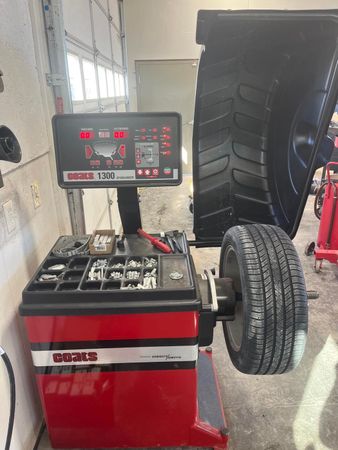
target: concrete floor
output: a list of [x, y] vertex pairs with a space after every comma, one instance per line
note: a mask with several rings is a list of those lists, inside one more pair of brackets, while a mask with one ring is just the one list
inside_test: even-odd
[[[309, 328], [307, 345], [304, 357], [299, 367], [292, 373], [280, 376], [246, 376], [234, 369], [228, 356], [221, 328], [216, 329], [213, 347], [214, 360], [218, 371], [224, 408], [230, 430], [230, 450], [338, 450], [338, 272], [336, 267], [324, 262], [322, 273], [316, 274], [313, 270], [313, 257], [304, 257], [304, 247], [307, 242], [316, 238], [319, 223], [313, 213], [313, 196], [308, 201], [298, 233], [294, 241], [302, 261], [308, 289], [318, 290], [321, 298], [309, 302]], [[142, 190], [141, 195], [144, 229], [148, 231], [175, 229], [185, 229], [192, 238], [192, 216], [188, 210], [188, 199], [190, 179], [188, 178], [180, 187]], [[219, 249], [192, 249], [192, 250], [198, 273], [204, 268], [218, 267]], [[50, 450], [46, 432], [38, 449], [42, 450]]]

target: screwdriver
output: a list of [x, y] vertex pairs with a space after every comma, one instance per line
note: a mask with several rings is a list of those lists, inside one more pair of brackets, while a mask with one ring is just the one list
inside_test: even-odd
[[150, 235], [143, 230], [139, 228], [137, 231], [138, 234], [143, 237], [149, 240], [152, 244], [154, 246], [160, 250], [165, 253], [170, 253], [172, 252], [170, 247], [166, 244], [162, 242], [158, 239]]

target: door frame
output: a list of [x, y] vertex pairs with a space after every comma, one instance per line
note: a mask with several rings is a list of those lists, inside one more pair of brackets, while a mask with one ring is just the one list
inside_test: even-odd
[[137, 110], [140, 111], [140, 71], [139, 69], [140, 65], [160, 64], [167, 63], [182, 63], [189, 64], [198, 66], [199, 60], [199, 59], [190, 58], [186, 59], [185, 58], [173, 59], [169, 58], [171, 59], [143, 59], [135, 60], [135, 68], [136, 88], [137, 106]]

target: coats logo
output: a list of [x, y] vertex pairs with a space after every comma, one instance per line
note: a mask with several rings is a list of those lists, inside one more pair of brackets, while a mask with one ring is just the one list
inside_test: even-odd
[[53, 360], [55, 363], [70, 362], [90, 362], [97, 361], [98, 357], [97, 352], [66, 352], [64, 353], [53, 353], [52, 358], [53, 356]]
[[93, 180], [94, 178], [94, 173], [92, 172], [71, 172], [73, 173], [68, 173], [67, 176], [68, 180]]

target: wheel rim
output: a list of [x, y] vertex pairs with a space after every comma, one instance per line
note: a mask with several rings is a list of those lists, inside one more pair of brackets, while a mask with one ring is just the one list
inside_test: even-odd
[[[236, 295], [236, 300], [234, 314], [234, 321], [226, 321], [226, 327], [229, 340], [233, 349], [237, 352], [239, 351], [242, 343], [244, 326], [244, 317], [243, 310], [242, 295]], [[234, 287], [236, 294], [242, 294], [240, 275], [240, 271], [236, 254], [232, 246], [228, 246], [225, 251], [224, 258], [224, 272], [222, 276], [232, 278]]]

